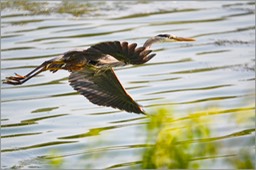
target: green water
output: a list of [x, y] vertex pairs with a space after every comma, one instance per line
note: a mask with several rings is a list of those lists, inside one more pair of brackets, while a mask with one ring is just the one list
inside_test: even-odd
[[[166, 33], [195, 38], [197, 42], [177, 43], [167, 43], [157, 44], [152, 47], [157, 54], [152, 60], [142, 66], [129, 66], [115, 69], [117, 75], [122, 84], [136, 101], [142, 105], [149, 114], [156, 114], [155, 109], [166, 107], [172, 110], [172, 116], [177, 120], [178, 128], [185, 124], [182, 120], [191, 120], [190, 114], [202, 111], [204, 116], [212, 121], [206, 124], [211, 134], [206, 138], [221, 144], [221, 151], [213, 158], [193, 160], [200, 162], [200, 168], [233, 168], [224, 159], [239, 155], [241, 150], [248, 150], [255, 154], [255, 144], [254, 140], [255, 130], [254, 118], [255, 100], [255, 5], [253, 1], [205, 2], [184, 1], [180, 2], [170, 1], [95, 2], [81, 6], [84, 10], [78, 10], [79, 5], [71, 4], [69, 9], [59, 1], [49, 1], [48, 4], [33, 5], [33, 9], [25, 8], [20, 4], [14, 4], [16, 8], [6, 6], [1, 12], [1, 79], [14, 73], [25, 74], [40, 64], [44, 61], [70, 50], [86, 48], [98, 42], [115, 40], [133, 42], [142, 45], [146, 39], [157, 34]], [[133, 114], [111, 108], [94, 105], [82, 96], [77, 94], [69, 85], [67, 79], [69, 72], [59, 71], [54, 74], [47, 72], [43, 73], [21, 86], [1, 85], [1, 168], [46, 168], [55, 165], [60, 168], [74, 169], [89, 168], [109, 168], [128, 169], [132, 167], [141, 167], [142, 153], [147, 146], [147, 126], [150, 119], [142, 115]], [[49, 157], [62, 158], [57, 162], [52, 158], [50, 164], [46, 163]], [[218, 107], [218, 111], [213, 110]]]

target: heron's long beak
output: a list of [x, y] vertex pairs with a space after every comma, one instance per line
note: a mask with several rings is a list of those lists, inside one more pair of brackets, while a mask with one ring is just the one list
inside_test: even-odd
[[197, 41], [195, 39], [191, 38], [177, 37], [172, 38], [176, 41]]

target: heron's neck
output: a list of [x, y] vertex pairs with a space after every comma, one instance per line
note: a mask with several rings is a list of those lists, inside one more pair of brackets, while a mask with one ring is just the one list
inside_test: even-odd
[[149, 49], [152, 45], [153, 44], [158, 42], [162, 42], [160, 41], [162, 40], [156, 37], [153, 37], [149, 39], [144, 43], [143, 47], [146, 47], [144, 48]]

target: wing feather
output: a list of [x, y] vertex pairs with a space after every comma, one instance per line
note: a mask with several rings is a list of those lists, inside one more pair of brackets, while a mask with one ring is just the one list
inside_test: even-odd
[[72, 72], [69, 77], [69, 81], [71, 86], [90, 101], [95, 104], [104, 106], [108, 106], [129, 112], [140, 113], [144, 113], [144, 112], [140, 105], [137, 104], [125, 90], [120, 83], [114, 72], [112, 68], [97, 69], [93, 68], [86, 68], [81, 71]]
[[128, 42], [122, 42], [122, 49], [125, 56], [128, 56], [129, 52], [128, 54]]
[[109, 55], [122, 62], [128, 64], [142, 64], [150, 60], [155, 54], [154, 55], [150, 54], [153, 50], [148, 50], [144, 47], [137, 47], [137, 43], [128, 44], [127, 42], [111, 41], [107, 41], [109, 42], [104, 42], [96, 44], [85, 50], [84, 51], [85, 54], [87, 59], [94, 61], [100, 60], [102, 58], [108, 55]]

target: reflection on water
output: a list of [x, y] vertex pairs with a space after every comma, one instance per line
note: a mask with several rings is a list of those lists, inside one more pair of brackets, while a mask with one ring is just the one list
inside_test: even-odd
[[[140, 66], [131, 66], [115, 69], [116, 73], [123, 85], [135, 100], [144, 106], [146, 111], [152, 116], [146, 117], [110, 108], [96, 106], [87, 101], [84, 97], [77, 94], [68, 84], [67, 78], [69, 73], [62, 71], [54, 74], [46, 72], [21, 86], [13, 86], [2, 84], [1, 103], [1, 152], [1, 168], [46, 168], [50, 166], [57, 168], [158, 168], [162, 167], [177, 168], [250, 168], [255, 148], [253, 136], [255, 135], [254, 121], [255, 99], [254, 87], [255, 81], [255, 32], [254, 13], [255, 3], [251, 1], [239, 2], [116, 2], [94, 2], [86, 3], [82, 6], [74, 2], [66, 2], [51, 1], [42, 3], [34, 2], [33, 6], [26, 1], [6, 1], [1, 12], [2, 21], [1, 28], [2, 32], [1, 45], [1, 77], [12, 76], [14, 72], [25, 74], [46, 60], [70, 50], [78, 48], [86, 48], [98, 42], [119, 40], [142, 44], [147, 38], [162, 33], [168, 33], [186, 37], [195, 37], [198, 41], [191, 43], [169, 43], [157, 44], [152, 47], [157, 54], [150, 62]], [[172, 111], [158, 113], [155, 109], [172, 106]], [[67, 11], [66, 6], [72, 6], [74, 10]], [[166, 152], [167, 148], [172, 152]]]

